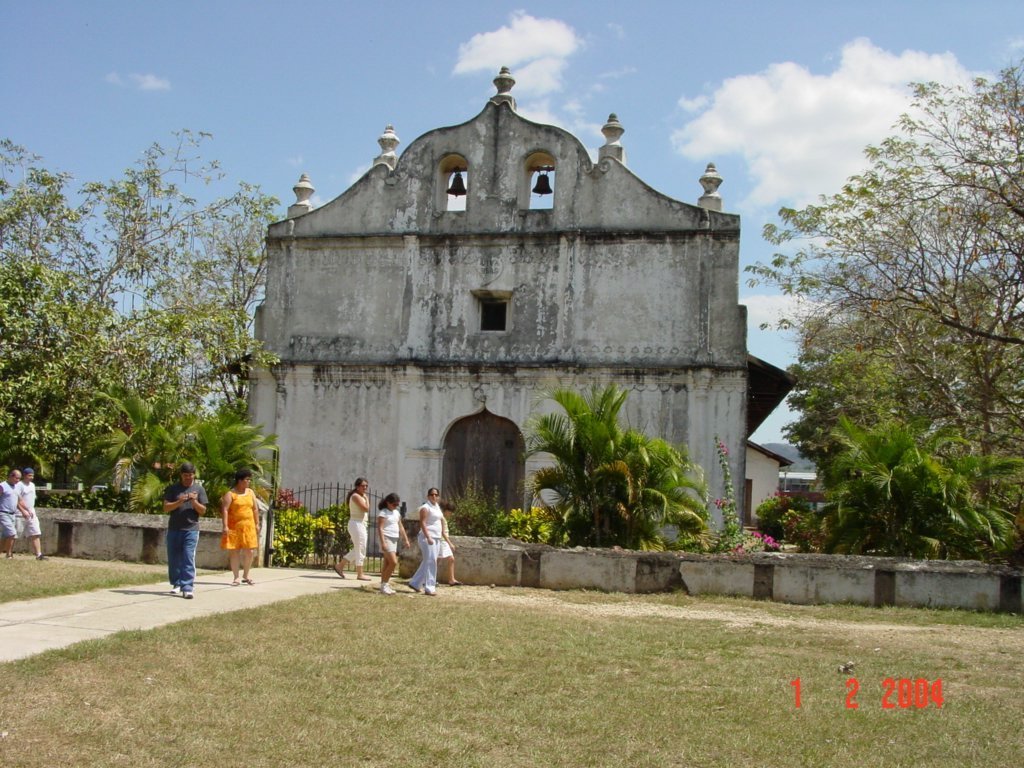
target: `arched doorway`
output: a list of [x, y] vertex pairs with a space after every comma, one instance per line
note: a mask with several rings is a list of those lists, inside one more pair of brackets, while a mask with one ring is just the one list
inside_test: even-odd
[[485, 411], [460, 419], [453, 424], [445, 438], [442, 478], [442, 496], [459, 496], [469, 484], [474, 484], [489, 496], [496, 490], [499, 501], [506, 509], [521, 507], [525, 472], [524, 456], [525, 446], [522, 434], [514, 422]]

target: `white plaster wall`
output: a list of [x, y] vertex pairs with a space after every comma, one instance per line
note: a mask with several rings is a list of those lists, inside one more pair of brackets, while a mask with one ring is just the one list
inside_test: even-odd
[[[731, 457], [743, 454], [736, 448], [744, 439], [737, 425], [716, 424], [711, 420], [692, 424], [690, 399], [697, 377], [685, 371], [670, 375], [624, 377], [614, 371], [586, 371], [572, 377], [539, 369], [469, 372], [409, 365], [346, 367], [342, 366], [279, 366], [275, 398], [254, 398], [253, 421], [275, 426], [279, 436], [281, 485], [294, 488], [321, 482], [348, 482], [365, 475], [376, 492], [396, 492], [409, 503], [420, 503], [427, 486], [441, 486], [444, 438], [454, 421], [486, 409], [515, 423], [524, 433], [532, 415], [555, 409], [541, 394], [555, 387], [573, 386], [584, 390], [615, 381], [631, 391], [623, 416], [628, 424], [676, 443], [688, 441], [689, 455], [704, 468], [713, 495], [721, 493], [722, 481], [714, 446], [715, 434], [732, 443]], [[700, 377], [701, 406], [726, 413], [739, 395], [739, 374], [722, 374], [717, 385], [705, 375]], [[528, 462], [528, 472], [544, 464], [542, 456]]]
[[745, 452], [746, 458], [746, 478], [752, 480], [751, 505], [751, 524], [756, 525], [758, 521], [754, 512], [761, 503], [776, 494], [778, 490], [779, 464], [762, 453], [748, 447]]

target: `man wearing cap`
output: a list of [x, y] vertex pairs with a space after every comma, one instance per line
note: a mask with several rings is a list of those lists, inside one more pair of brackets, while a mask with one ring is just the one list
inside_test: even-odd
[[22, 478], [16, 487], [20, 517], [18, 521], [22, 527], [24, 535], [28, 537], [33, 552], [37, 560], [47, 560], [41, 549], [41, 531], [39, 521], [35, 512], [36, 494], [36, 488], [34, 484], [34, 468], [27, 467], [21, 472]]
[[169, 514], [168, 528], [166, 537], [169, 580], [172, 587], [171, 593], [192, 600], [195, 575], [195, 553], [199, 537], [199, 516], [204, 515], [209, 502], [205, 490], [195, 480], [195, 466], [188, 461], [180, 466], [180, 482], [169, 485], [165, 491], [163, 506], [164, 512]]
[[15, 519], [19, 514], [19, 502], [16, 490], [21, 478], [21, 472], [16, 469], [11, 469], [5, 482], [0, 482], [0, 549], [7, 559], [13, 558], [13, 547], [17, 534], [15, 523]]

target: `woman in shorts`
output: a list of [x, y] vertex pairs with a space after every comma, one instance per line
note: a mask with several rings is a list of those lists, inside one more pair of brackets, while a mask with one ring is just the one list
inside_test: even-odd
[[455, 574], [455, 565], [454, 546], [449, 537], [448, 516], [455, 511], [455, 505], [451, 502], [446, 500], [439, 503], [443, 514], [442, 521], [442, 529], [441, 538], [438, 548], [438, 562], [445, 560], [449, 561], [447, 585], [451, 586], [461, 586], [463, 583], [457, 580]]
[[401, 519], [401, 514], [399, 510], [400, 498], [396, 493], [388, 493], [378, 505], [377, 524], [377, 532], [383, 557], [380, 592], [385, 595], [392, 595], [396, 593], [389, 582], [398, 562], [398, 543], [400, 538], [404, 547], [408, 548], [410, 544]]

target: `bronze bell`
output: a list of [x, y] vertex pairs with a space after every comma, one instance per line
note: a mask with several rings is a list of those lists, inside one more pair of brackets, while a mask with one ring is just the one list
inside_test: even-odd
[[546, 169], [538, 174], [537, 180], [532, 192], [540, 196], [553, 194], [553, 190], [550, 184], [549, 178]]
[[450, 186], [447, 191], [447, 194], [453, 196], [465, 196], [467, 193], [467, 189], [463, 180], [461, 171], [456, 171], [452, 179]]

